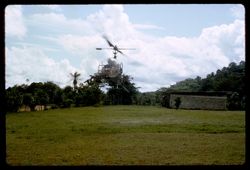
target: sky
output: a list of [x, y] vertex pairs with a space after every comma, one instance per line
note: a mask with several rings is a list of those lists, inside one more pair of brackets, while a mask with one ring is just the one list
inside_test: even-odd
[[123, 73], [132, 77], [136, 87], [142, 92], [154, 91], [163, 87], [167, 87], [187, 78], [194, 78], [198, 76], [205, 78], [208, 73], [215, 72], [233, 62], [245, 61], [245, 7], [240, 4], [162, 4], [156, 5], [145, 4], [105, 5], [10, 5], [5, 8], [5, 50], [6, 88], [16, 85], [27, 84], [34, 82], [44, 82], [51, 81], [62, 87], [72, 84], [69, 74], [78, 71], [81, 75], [81, 82], [86, 81], [89, 77], [97, 72], [99, 64], [106, 64], [108, 58], [113, 58], [112, 50], [96, 50], [97, 47], [108, 47], [108, 43], [101, 36], [106, 35], [112, 43], [121, 48], [133, 48], [137, 50], [127, 50], [122, 52], [126, 55], [117, 55], [116, 62], [123, 64]]

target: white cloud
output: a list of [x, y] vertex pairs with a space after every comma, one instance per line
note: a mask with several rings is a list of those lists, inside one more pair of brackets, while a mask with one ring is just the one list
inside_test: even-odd
[[92, 75], [97, 72], [99, 64], [107, 59], [106, 55], [104, 55], [104, 52], [100, 51], [96, 51], [97, 46], [98, 47], [104, 47], [107, 45], [104, 46], [104, 41], [101, 36], [97, 35], [89, 36], [79, 36], [67, 34], [68, 35], [63, 35], [56, 38], [55, 40], [58, 44], [62, 46], [64, 50], [73, 55], [79, 57], [81, 61], [79, 62], [80, 66], [81, 73], [85, 80], [89, 78], [89, 75]]
[[22, 7], [19, 5], [8, 5], [5, 10], [5, 24], [6, 24], [5, 28], [5, 32], [7, 36], [13, 36], [11, 37], [17, 36], [15, 37], [21, 38], [25, 36], [27, 31], [26, 26], [25, 27], [22, 11]]
[[233, 23], [226, 25], [225, 24], [204, 29], [203, 30], [199, 38], [200, 38], [201, 41], [205, 41], [208, 45], [213, 45], [220, 49], [223, 54], [231, 61], [239, 62], [240, 60], [244, 60], [245, 56], [245, 29], [244, 21], [240, 20], [235, 20]]
[[32, 25], [42, 27], [44, 32], [52, 32], [55, 34], [65, 34], [72, 33], [80, 35], [87, 35], [93, 33], [93, 32], [88, 22], [87, 22], [83, 19], [82, 18], [70, 19], [66, 17], [61, 13], [49, 12], [51, 13], [40, 13], [34, 14], [27, 18], [27, 21]]
[[15, 42], [13, 43], [17, 48], [17, 46], [26, 47], [34, 47], [41, 50], [46, 51], [58, 52], [60, 50], [58, 49], [47, 46], [39, 44], [32, 43], [22, 42]]
[[136, 31], [134, 29], [129, 20], [129, 18], [127, 14], [123, 11], [123, 6], [121, 5], [104, 5], [102, 9], [96, 13], [92, 14], [87, 17], [87, 21], [92, 24], [93, 29], [102, 34], [106, 34], [107, 35], [115, 40], [122, 39], [126, 39], [126, 38], [135, 36]]
[[79, 70], [73, 67], [67, 59], [63, 59], [58, 62], [50, 58], [41, 50], [36, 48], [26, 47], [21, 48], [11, 47], [10, 49], [6, 47], [6, 83], [6, 87], [12, 86], [18, 84], [27, 83], [24, 81], [28, 78], [32, 82], [41, 82], [52, 81], [62, 86], [69, 84], [69, 79], [68, 74]]
[[73, 53], [83, 53], [83, 51], [94, 50], [95, 50], [96, 43], [97, 45], [101, 40], [102, 42], [102, 38], [101, 37], [97, 35], [91, 36], [79, 36], [68, 34], [66, 35], [64, 35], [60, 36], [56, 39], [57, 43], [63, 46], [63, 48]]
[[[127, 73], [133, 75], [134, 79], [143, 88], [140, 90], [149, 90], [152, 86], [151, 90], [172, 84], [173, 80], [177, 82], [186, 78], [200, 76], [204, 77], [208, 74], [228, 65], [231, 61], [238, 62], [245, 59], [245, 37], [244, 22], [240, 20], [236, 20], [232, 23], [227, 25], [221, 25], [203, 29], [201, 35], [193, 38], [179, 37], [172, 37], [168, 36], [164, 37], [154, 37], [151, 39], [141, 41], [137, 38], [134, 44], [132, 40], [126, 43], [139, 48], [138, 52], [130, 55], [128, 60], [125, 60], [124, 66]], [[136, 64], [129, 64], [131, 63], [138, 63]]]
[[244, 19], [245, 15], [245, 9], [243, 5], [239, 4], [236, 5], [230, 9], [232, 13], [233, 16], [237, 19]]
[[41, 13], [33, 14], [31, 17], [31, 19], [35, 22], [49, 23], [52, 24], [50, 23], [55, 23], [55, 25], [67, 22], [67, 21], [66, 17], [62, 14], [60, 14], [51, 12], [49, 13]]

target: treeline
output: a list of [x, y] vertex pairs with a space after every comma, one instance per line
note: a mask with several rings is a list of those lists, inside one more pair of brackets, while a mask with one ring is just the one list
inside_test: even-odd
[[229, 66], [218, 70], [214, 73], [209, 74], [203, 79], [198, 76], [194, 79], [190, 78], [186, 79], [168, 87], [163, 87], [153, 92], [140, 93], [132, 82], [132, 78], [127, 75], [122, 75], [122, 81], [118, 84], [111, 79], [107, 79], [106, 83], [110, 86], [105, 94], [99, 87], [103, 85], [101, 80], [90, 78], [86, 84], [81, 83], [78, 87], [76, 76], [80, 75], [75, 73], [75, 77], [73, 83], [73, 87], [69, 86], [62, 88], [52, 82], [38, 83], [32, 83], [29, 85], [16, 85], [7, 89], [6, 90], [6, 110], [10, 112], [16, 112], [23, 105], [29, 106], [31, 110], [34, 110], [36, 105], [48, 105], [54, 108], [64, 108], [73, 106], [77, 107], [81, 106], [102, 105], [132, 104], [143, 105], [157, 105], [166, 106], [166, 101], [165, 99], [166, 95], [173, 91], [190, 92], [224, 91], [229, 92], [227, 98], [227, 108], [230, 110], [244, 110], [246, 105], [245, 66], [245, 62], [243, 61], [237, 64], [233, 62], [229, 64]]
[[194, 79], [190, 78], [180, 81], [173, 85], [169, 87], [165, 87], [161, 88], [154, 92], [148, 92], [139, 94], [137, 103], [143, 105], [159, 105], [166, 106], [164, 98], [167, 94], [174, 91], [189, 92], [196, 92], [219, 91], [224, 91], [228, 92], [227, 101], [227, 108], [230, 110], [244, 110], [246, 103], [246, 88], [245, 84], [246, 80], [245, 75], [245, 61], [242, 61], [238, 64], [232, 62], [226, 67], [221, 68], [223, 69], [218, 69], [215, 73], [213, 72], [207, 75], [205, 79], [198, 76]]
[[52, 82], [38, 83], [33, 82], [29, 85], [21, 84], [23, 85], [16, 85], [7, 89], [6, 90], [6, 108], [7, 112], [17, 112], [21, 106], [29, 106], [30, 110], [35, 110], [35, 106], [39, 105], [48, 106], [52, 108], [65, 108], [70, 107], [91, 106], [95, 105], [126, 104], [132, 104], [134, 101], [136, 96], [137, 90], [131, 82], [128, 76], [124, 75], [124, 78], [122, 83], [118, 85], [110, 87], [106, 94], [101, 90], [98, 83], [84, 84], [82, 83], [78, 86], [74, 85], [73, 87], [69, 86], [62, 88]]
[[29, 106], [31, 110], [34, 110], [36, 105], [45, 105], [43, 106], [49, 105], [53, 108], [62, 107], [60, 108], [70, 107], [73, 103], [75, 107], [80, 105], [84, 106], [93, 105], [99, 102], [102, 96], [102, 92], [98, 87], [92, 86], [82, 86], [74, 90], [71, 86], [66, 86], [65, 88], [61, 88], [57, 85], [52, 82], [48, 82], [44, 83], [38, 82], [40, 83], [33, 83], [29, 85], [17, 85], [10, 87], [6, 90], [6, 107], [7, 111], [14, 112], [18, 111], [19, 108], [23, 105]]
[[239, 93], [242, 97], [245, 93], [245, 62], [241, 61], [238, 65], [234, 62], [230, 63], [228, 67], [223, 67], [222, 69], [218, 69], [215, 74], [213, 71], [212, 73], [207, 75], [206, 78], [202, 79], [198, 75], [195, 79], [189, 78], [184, 80], [176, 83], [176, 84], [169, 87], [168, 90], [179, 91], [190, 91], [194, 92], [201, 91], [230, 91]]

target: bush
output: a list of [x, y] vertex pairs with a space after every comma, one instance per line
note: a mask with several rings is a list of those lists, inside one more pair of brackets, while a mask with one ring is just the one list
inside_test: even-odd
[[6, 99], [6, 111], [11, 112], [17, 112], [20, 107], [21, 107], [23, 99], [23, 95], [18, 91], [16, 87], [12, 87], [14, 88], [9, 88], [6, 92], [5, 101]]
[[69, 108], [73, 102], [73, 100], [71, 99], [65, 99], [62, 104], [62, 108]]
[[50, 109], [55, 109], [59, 108], [59, 106], [55, 104], [50, 104], [48, 105], [52, 108]]
[[175, 103], [176, 109], [179, 109], [179, 107], [181, 103], [181, 99], [182, 98], [178, 97], [175, 99]]
[[241, 107], [244, 102], [242, 102], [243, 100], [242, 101], [239, 95], [239, 93], [235, 92], [234, 92], [231, 94], [232, 95], [228, 97], [227, 104], [227, 108], [230, 110], [240, 110], [243, 108]]
[[99, 103], [97, 103], [92, 106], [94, 107], [101, 107], [103, 105]]

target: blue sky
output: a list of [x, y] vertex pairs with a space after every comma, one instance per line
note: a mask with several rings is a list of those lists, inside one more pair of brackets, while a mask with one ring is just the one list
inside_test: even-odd
[[[185, 36], [189, 37], [194, 36], [198, 36], [203, 28], [216, 25], [223, 24], [227, 24], [231, 22], [235, 19], [229, 9], [234, 5], [208, 5], [210, 4], [202, 5], [188, 5], [174, 4], [172, 5], [136, 5], [132, 6], [126, 4], [124, 8], [128, 15], [134, 17], [131, 17], [131, 22], [136, 23], [149, 24], [153, 24], [164, 28], [164, 30], [160, 31], [159, 35], [163, 36], [167, 35], [180, 36]], [[152, 12], [145, 13], [145, 11], [152, 11]]]
[[245, 59], [245, 29], [244, 6], [237, 4], [181, 4], [147, 5], [21, 5], [11, 5], [6, 7], [5, 11], [6, 73], [6, 87], [26, 83], [27, 78], [32, 82], [39, 82], [52, 81], [63, 87], [70, 84], [69, 73], [77, 71], [81, 73], [81, 77], [84, 82], [92, 74], [96, 73], [99, 64], [106, 63], [108, 58], [112, 56], [112, 51], [96, 51], [95, 47], [108, 47], [102, 36], [103, 34], [107, 35], [112, 42], [120, 47], [126, 47], [137, 48], [133, 51], [126, 51], [126, 56], [118, 56], [117, 62], [123, 63], [124, 73], [134, 77], [134, 82], [143, 92], [156, 90], [162, 87], [167, 87], [181, 80], [198, 76], [204, 77], [208, 74], [227, 65], [231, 62], [238, 62]]

